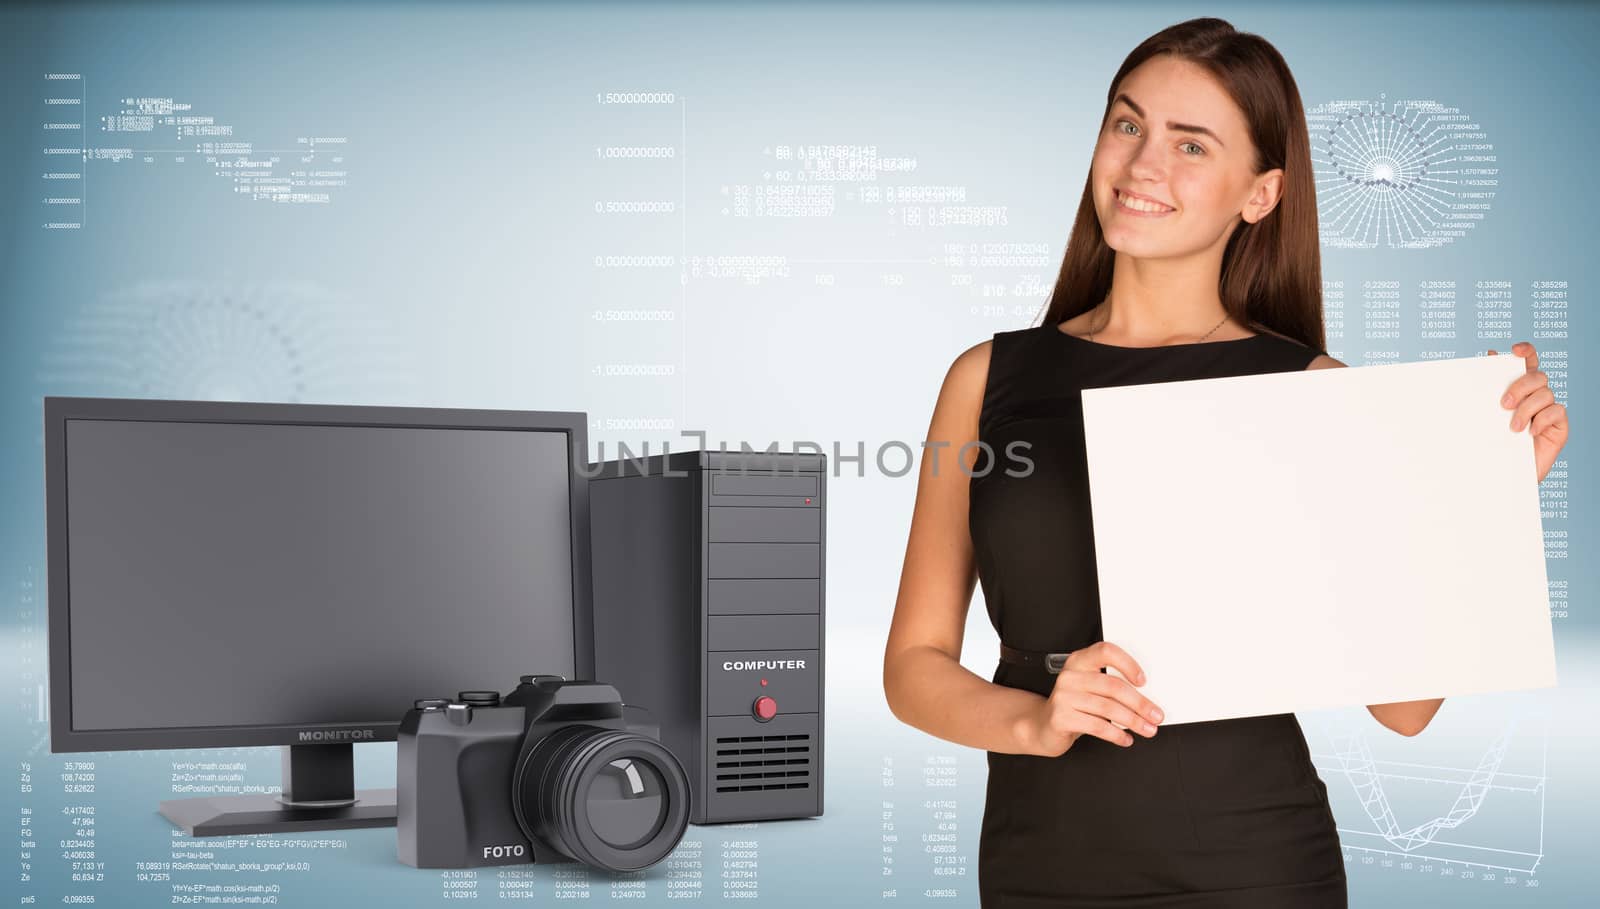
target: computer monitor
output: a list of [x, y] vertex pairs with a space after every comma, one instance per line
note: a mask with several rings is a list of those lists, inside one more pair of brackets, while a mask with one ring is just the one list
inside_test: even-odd
[[44, 398], [52, 751], [284, 745], [282, 793], [162, 801], [161, 813], [196, 836], [394, 825], [394, 789], [355, 790], [352, 745], [396, 740], [399, 721], [415, 700], [471, 689], [504, 690], [525, 673], [592, 678], [593, 652], [584, 413], [50, 397]]

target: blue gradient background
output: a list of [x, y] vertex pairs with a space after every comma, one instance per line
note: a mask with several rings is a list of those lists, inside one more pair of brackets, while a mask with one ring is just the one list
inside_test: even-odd
[[[137, 880], [137, 863], [169, 861], [175, 832], [153, 810], [170, 792], [171, 761], [244, 760], [252, 784], [276, 783], [274, 750], [50, 755], [38, 706], [45, 666], [41, 396], [61, 394], [586, 410], [594, 454], [614, 457], [617, 442], [696, 447], [678, 433], [704, 430], [712, 444], [864, 443], [868, 459], [830, 478], [827, 811], [820, 820], [690, 829], [705, 866], [703, 902], [722, 901], [719, 850], [742, 839], [758, 842], [760, 903], [781, 906], [925, 901], [974, 906], [984, 756], [896, 724], [883, 703], [878, 673], [915, 491], [915, 472], [893, 477], [870, 459], [881, 444], [922, 439], [943, 372], [958, 352], [996, 332], [1030, 324], [1053, 277], [1085, 177], [1106, 85], [1125, 53], [1161, 27], [1203, 12], [1269, 38], [1287, 57], [1307, 107], [1344, 99], [1427, 98], [1458, 107], [1484, 126], [1501, 168], [1494, 209], [1462, 239], [1437, 249], [1324, 249], [1325, 280], [1457, 280], [1468, 330], [1472, 281], [1509, 279], [1518, 290], [1515, 339], [1530, 338], [1525, 288], [1536, 279], [1569, 282], [1569, 447], [1569, 559], [1550, 562], [1551, 577], [1569, 582], [1569, 615], [1556, 621], [1559, 689], [1450, 700], [1422, 737], [1396, 737], [1357, 709], [1300, 716], [1349, 846], [1370, 826], [1335, 758], [1335, 737], [1359, 734], [1387, 767], [1472, 768], [1505, 733], [1504, 778], [1474, 817], [1439, 838], [1477, 850], [1541, 854], [1533, 875], [1501, 873], [1349, 850], [1352, 906], [1587, 906], [1600, 883], [1593, 845], [1600, 791], [1594, 566], [1587, 316], [1595, 260], [1586, 189], [1595, 144], [1596, 10], [1575, 4], [1215, 4], [916, 4], [372, 4], [58, 5], [0, 10], [0, 61], [6, 84], [0, 184], [0, 558], [7, 773], [32, 773], [33, 793], [7, 782], [0, 817], [9, 825], [29, 808], [39, 841], [26, 882], [4, 852], [6, 892], [48, 903], [87, 893], [106, 906], [171, 905], [166, 883]], [[328, 205], [274, 205], [243, 200], [199, 162], [89, 162], [83, 230], [42, 231], [42, 146], [75, 141], [42, 134], [44, 72], [82, 72], [91, 123], [121, 97], [171, 96], [216, 113], [265, 148], [311, 134], [346, 136], [349, 180]], [[1004, 206], [1003, 226], [909, 226], [840, 192], [830, 217], [745, 219], [727, 213], [739, 186], [774, 185], [774, 146], [860, 143], [918, 163], [891, 183], [965, 186], [967, 205]], [[276, 882], [281, 905], [446, 904], [443, 876], [399, 865], [391, 831], [329, 832], [327, 845], [215, 844], [241, 860], [310, 861], [308, 872], [182, 876], [188, 882]], [[102, 883], [74, 883], [54, 844], [70, 830], [67, 804], [93, 804]], [[938, 263], [948, 243], [1042, 243], [1044, 266], [955, 270]], [[954, 797], [964, 876], [937, 876], [921, 841], [939, 823], [925, 802]], [[716, 256], [784, 256], [788, 270], [756, 280], [681, 272], [676, 262]], [[1396, 813], [1411, 823], [1449, 810], [1455, 788], [1394, 779]], [[980, 602], [974, 601], [964, 663], [987, 676], [997, 651]], [[669, 215], [596, 215], [596, 200], [668, 199], [680, 207]], [[393, 780], [393, 745], [358, 748], [362, 786]], [[61, 794], [66, 761], [93, 760], [97, 793], [89, 800]], [[679, 103], [658, 107], [597, 105], [602, 91], [674, 91]], [[672, 160], [601, 160], [597, 147], [671, 144]], [[670, 268], [612, 269], [593, 264], [602, 255], [672, 255]], [[894, 801], [894, 874], [884, 875], [883, 801]], [[669, 310], [666, 322], [610, 320], [608, 309]], [[555, 877], [539, 868], [534, 902], [555, 898]], [[631, 377], [616, 364], [665, 364], [666, 373]], [[647, 903], [668, 902], [664, 879], [651, 874]], [[480, 874], [481, 900], [497, 898], [494, 871]], [[591, 900], [611, 900], [609, 880], [594, 875]], [[1358, 346], [1329, 344], [1348, 363], [1362, 362]], [[1351, 294], [1349, 335], [1357, 335], [1360, 299]]]

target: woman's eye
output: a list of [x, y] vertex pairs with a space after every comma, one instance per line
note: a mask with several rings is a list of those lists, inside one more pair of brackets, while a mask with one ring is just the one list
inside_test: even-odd
[[[1137, 134], [1137, 126], [1124, 119], [1120, 119], [1115, 122], [1114, 126], [1125, 135], [1132, 135]], [[1191, 147], [1197, 150], [1196, 152], [1190, 152], [1189, 156], [1201, 156], [1205, 154], [1205, 149], [1196, 143], [1192, 142], [1185, 142], [1181, 147], [1187, 148]], [[1121, 129], [1125, 126], [1129, 127], [1133, 132]]]

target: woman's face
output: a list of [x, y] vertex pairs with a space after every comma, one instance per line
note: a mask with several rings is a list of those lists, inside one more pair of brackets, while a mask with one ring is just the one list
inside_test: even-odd
[[[1270, 211], [1281, 191], [1281, 168], [1258, 175], [1251, 172], [1255, 151], [1242, 113], [1208, 72], [1189, 62], [1162, 54], [1145, 62], [1125, 76], [1098, 139], [1091, 167], [1093, 198], [1104, 238], [1111, 248], [1141, 258], [1179, 257], [1223, 245], [1240, 219], [1254, 222]], [[1130, 211], [1119, 198], [1124, 190], [1157, 204], [1133, 202], [1153, 211]]]

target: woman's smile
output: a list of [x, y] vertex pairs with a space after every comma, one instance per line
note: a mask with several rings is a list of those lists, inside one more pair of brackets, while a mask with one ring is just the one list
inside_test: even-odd
[[1120, 211], [1133, 215], [1148, 217], [1160, 217], [1173, 213], [1175, 209], [1152, 202], [1126, 195], [1119, 189], [1114, 189], [1117, 207]]

